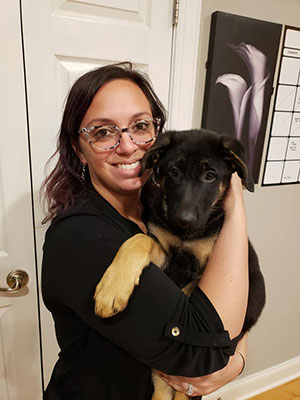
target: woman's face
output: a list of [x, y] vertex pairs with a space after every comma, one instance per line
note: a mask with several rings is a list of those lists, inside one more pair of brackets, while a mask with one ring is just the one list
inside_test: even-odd
[[[143, 145], [132, 142], [127, 132], [123, 132], [119, 146], [112, 150], [96, 151], [88, 142], [84, 134], [80, 134], [79, 147], [80, 145], [79, 155], [81, 162], [88, 165], [91, 180], [96, 190], [108, 200], [113, 196], [132, 194], [140, 190], [149, 175], [144, 173], [142, 177], [137, 176], [140, 170], [140, 161], [153, 142]], [[81, 123], [80, 128], [102, 125], [117, 125], [120, 129], [126, 128], [134, 122], [143, 119], [152, 117], [150, 105], [142, 90], [137, 85], [130, 81], [118, 79], [108, 82], [99, 89], [85, 115]]]

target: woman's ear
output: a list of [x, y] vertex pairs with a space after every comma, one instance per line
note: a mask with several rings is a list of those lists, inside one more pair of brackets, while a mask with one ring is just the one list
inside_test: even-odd
[[77, 156], [82, 164], [85, 165], [87, 164], [87, 162], [84, 156], [84, 155], [81, 150], [79, 144], [72, 143], [72, 147]]

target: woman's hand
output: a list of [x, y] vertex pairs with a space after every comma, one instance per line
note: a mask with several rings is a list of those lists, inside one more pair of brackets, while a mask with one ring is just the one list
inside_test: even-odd
[[239, 375], [243, 371], [245, 362], [247, 341], [247, 335], [246, 333], [238, 344], [234, 355], [230, 357], [228, 364], [224, 368], [209, 375], [193, 378], [178, 376], [172, 376], [161, 373], [161, 377], [172, 387], [179, 392], [186, 393], [189, 388], [189, 384], [191, 384], [193, 389], [193, 394], [190, 394], [191, 397], [210, 394], [231, 381]]
[[230, 217], [233, 213], [238, 211], [239, 212], [243, 213], [245, 218], [245, 210], [243, 192], [243, 188], [241, 180], [238, 175], [237, 173], [234, 173], [231, 178], [230, 187], [224, 202], [224, 205], [225, 217]]

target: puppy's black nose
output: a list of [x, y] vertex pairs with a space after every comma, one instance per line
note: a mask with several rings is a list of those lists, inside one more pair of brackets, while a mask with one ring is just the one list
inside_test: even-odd
[[192, 227], [196, 224], [197, 220], [197, 217], [195, 213], [188, 209], [184, 210], [176, 210], [173, 214], [172, 216], [173, 224], [179, 227], [186, 228]]

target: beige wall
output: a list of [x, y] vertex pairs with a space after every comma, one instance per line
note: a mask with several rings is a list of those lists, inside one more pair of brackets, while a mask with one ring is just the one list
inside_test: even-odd
[[[251, 374], [291, 359], [300, 356], [300, 213], [300, 185], [293, 185], [269, 187], [262, 187], [259, 183], [254, 194], [246, 194], [249, 236], [257, 251], [266, 282], [267, 290], [267, 304], [263, 314], [258, 324], [252, 331], [249, 338], [249, 351], [246, 371], [244, 375]], [[294, 0], [207, 0], [203, 0], [199, 50], [198, 79], [195, 106], [194, 126], [200, 126], [205, 77], [205, 70], [204, 65], [207, 57], [210, 23], [210, 15], [217, 10], [231, 13], [300, 27], [300, 0]], [[267, 131], [266, 141], [270, 132]]]

